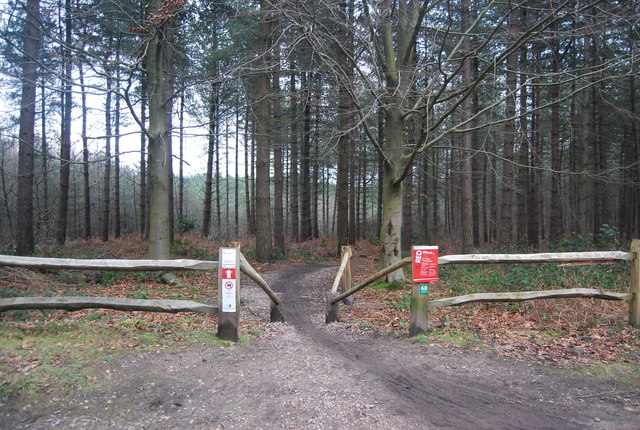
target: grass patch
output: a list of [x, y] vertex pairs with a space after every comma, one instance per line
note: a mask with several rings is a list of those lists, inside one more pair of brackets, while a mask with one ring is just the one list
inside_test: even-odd
[[0, 338], [4, 339], [0, 344], [0, 398], [5, 399], [18, 396], [24, 401], [32, 402], [43, 396], [61, 396], [70, 391], [81, 393], [99, 388], [106, 389], [112, 382], [109, 364], [131, 354], [152, 350], [173, 350], [192, 345], [229, 346], [228, 342], [219, 341], [210, 331], [189, 331], [170, 326], [157, 326], [152, 328], [135, 319], [114, 320], [94, 311], [82, 322], [50, 322], [43, 324], [0, 324]]
[[463, 332], [446, 330], [441, 331], [434, 331], [427, 334], [422, 334], [412, 337], [411, 340], [421, 343], [429, 344], [438, 343], [443, 343], [450, 344], [462, 347], [480, 347], [483, 343], [479, 338], [472, 333], [467, 331]]
[[640, 379], [640, 367], [635, 363], [623, 363], [619, 362], [613, 363], [604, 363], [594, 360], [594, 364], [582, 367], [577, 367], [555, 368], [552, 372], [562, 377], [574, 378], [585, 381], [603, 382], [612, 381], [616, 381], [616, 385], [622, 388], [636, 388]]
[[393, 291], [397, 291], [406, 289], [411, 287], [411, 282], [408, 278], [407, 280], [402, 280], [391, 282], [391, 283], [383, 281], [375, 283], [375, 287], [380, 290]]

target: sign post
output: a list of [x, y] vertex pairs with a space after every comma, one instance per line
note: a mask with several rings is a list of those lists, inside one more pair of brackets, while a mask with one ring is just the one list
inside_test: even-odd
[[240, 292], [239, 263], [238, 248], [220, 248], [219, 252], [218, 289], [218, 337], [223, 340], [233, 341], [234, 342], [238, 341], [238, 332], [240, 316]]
[[412, 257], [413, 279], [410, 309], [410, 320], [409, 335], [414, 336], [428, 332], [428, 328], [429, 283], [438, 281], [438, 246], [414, 246], [412, 249]]

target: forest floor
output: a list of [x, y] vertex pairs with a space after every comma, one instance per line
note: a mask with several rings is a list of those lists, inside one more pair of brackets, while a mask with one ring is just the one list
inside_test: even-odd
[[[74, 312], [16, 312], [0, 316], [0, 429], [88, 428], [145, 429], [287, 428], [304, 429], [434, 428], [439, 429], [551, 428], [640, 429], [640, 331], [625, 326], [624, 306], [580, 299], [563, 306], [545, 302], [530, 306], [502, 306], [474, 305], [433, 316], [442, 326], [425, 336], [407, 338], [406, 289], [377, 286], [358, 294], [354, 307], [342, 307], [342, 323], [324, 324], [324, 296], [337, 270], [337, 259], [299, 254], [299, 261], [255, 266], [271, 286], [285, 294], [285, 323], [268, 323], [269, 299], [251, 281], [243, 280], [241, 342], [231, 344], [215, 339], [216, 317], [187, 314], [172, 315], [89, 310]], [[185, 274], [186, 287], [170, 287], [154, 282], [150, 274], [111, 278], [73, 284], [56, 274], [0, 268], [0, 288], [4, 296], [77, 294], [134, 297], [187, 298], [211, 302], [215, 290], [209, 274]], [[138, 252], [125, 242], [106, 252], [93, 245], [90, 252], [75, 244], [82, 256], [127, 258]], [[359, 263], [353, 270], [357, 279], [371, 274], [375, 264], [371, 247], [362, 243], [356, 251]], [[207, 259], [205, 247], [196, 255], [179, 255]]]

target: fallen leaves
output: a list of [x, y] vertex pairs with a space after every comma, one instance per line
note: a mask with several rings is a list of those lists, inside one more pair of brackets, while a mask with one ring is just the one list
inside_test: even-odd
[[[621, 302], [613, 302], [591, 299], [569, 299], [565, 300], [541, 300], [518, 304], [477, 304], [431, 311], [429, 321], [449, 328], [435, 329], [443, 332], [450, 329], [463, 333], [473, 333], [484, 345], [507, 357], [564, 367], [582, 367], [602, 363], [640, 363], [640, 330], [628, 326], [627, 305]], [[393, 291], [369, 287], [357, 293], [356, 304], [352, 307], [341, 307], [341, 319], [346, 322], [380, 331], [390, 331], [406, 334], [410, 310], [397, 306], [409, 289]], [[444, 285], [440, 284], [430, 292], [432, 300], [453, 295]], [[354, 269], [354, 273], [369, 276], [375, 269], [372, 261]]]
[[[640, 331], [627, 325], [627, 306], [623, 303], [589, 299], [568, 299], [564, 300], [543, 300], [515, 305], [478, 304], [432, 311], [429, 320], [460, 333], [470, 333], [485, 345], [508, 357], [564, 366], [587, 365], [597, 362], [640, 362]], [[26, 311], [0, 314], [0, 320], [22, 330], [44, 330], [48, 325], [75, 324], [90, 328], [105, 327], [115, 331], [122, 328], [131, 328], [139, 335], [139, 339], [96, 339], [92, 346], [110, 351], [132, 351], [146, 346], [140, 339], [146, 334], [160, 335], [166, 343], [180, 343], [188, 332], [217, 332], [217, 319], [215, 315], [132, 312], [128, 313], [98, 309], [88, 309], [71, 313], [63, 311]], [[159, 283], [151, 273], [119, 273], [103, 283], [69, 285], [57, 281], [56, 272], [5, 271], [0, 278], [0, 289], [19, 295], [78, 295], [141, 298], [186, 299], [215, 304], [217, 300], [217, 275], [213, 272], [192, 272], [179, 274], [189, 286], [170, 286]], [[341, 306], [341, 319], [356, 326], [406, 335], [410, 314], [405, 298], [408, 288], [391, 291], [371, 286], [357, 293], [355, 306]], [[103, 243], [99, 240], [77, 241], [64, 249], [66, 258], [139, 258], [146, 253], [146, 243], [134, 236]], [[293, 262], [304, 260], [336, 260], [336, 239], [314, 239], [306, 242], [289, 244], [289, 263], [254, 265], [261, 273], [287, 270]], [[42, 366], [42, 360], [28, 360], [40, 356], [31, 342], [18, 343], [16, 350], [22, 356], [0, 357], [0, 380], [4, 382], [11, 371], [28, 372]], [[376, 272], [378, 247], [366, 241], [359, 241], [354, 248], [353, 274], [355, 283]], [[178, 257], [206, 259], [216, 255], [219, 244], [193, 235], [177, 240]], [[433, 299], [455, 296], [445, 281], [433, 285], [429, 295]], [[257, 321], [243, 315], [241, 330], [247, 332], [264, 324], [263, 320]], [[57, 357], [46, 365], [58, 366], [63, 360]], [[250, 248], [252, 239], [243, 238], [242, 243]], [[13, 341], [20, 338], [17, 332], [7, 336]], [[84, 348], [83, 344], [77, 343], [73, 348]], [[484, 271], [479, 276], [488, 276]]]

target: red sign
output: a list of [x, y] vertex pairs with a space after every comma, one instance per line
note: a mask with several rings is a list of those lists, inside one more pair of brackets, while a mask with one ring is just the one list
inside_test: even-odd
[[221, 275], [222, 279], [236, 279], [236, 269], [234, 268], [224, 268], [222, 269], [221, 270]]
[[438, 246], [415, 246], [413, 249], [413, 283], [419, 283], [434, 282], [438, 281]]

